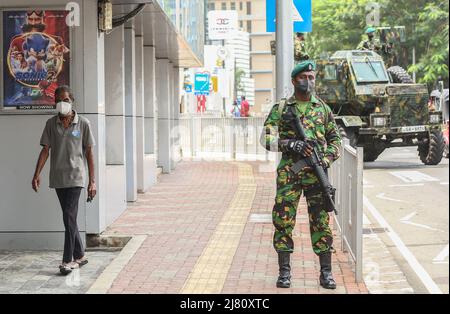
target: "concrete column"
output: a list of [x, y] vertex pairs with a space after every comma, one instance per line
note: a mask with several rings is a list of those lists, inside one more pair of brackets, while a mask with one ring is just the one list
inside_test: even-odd
[[[106, 159], [105, 148], [106, 144], [105, 139], [105, 79], [104, 56], [104, 34], [97, 31], [98, 22], [97, 17], [97, 5], [95, 2], [83, 1], [83, 35], [82, 39], [76, 38], [76, 42], [84, 49], [81, 53], [77, 51], [74, 61], [76, 65], [72, 71], [77, 72], [76, 78], [72, 85], [78, 95], [76, 103], [77, 108], [83, 116], [89, 119], [93, 134], [96, 140], [96, 145], [94, 149], [94, 153], [96, 174], [96, 182], [98, 195], [92, 203], [88, 203], [85, 189], [80, 197], [80, 214], [83, 212], [82, 207], [86, 209], [85, 217], [86, 225], [86, 233], [98, 233], [102, 231], [106, 228]], [[81, 69], [83, 75], [79, 75]]]
[[156, 59], [156, 76], [157, 78], [156, 83], [158, 115], [158, 153], [157, 164], [162, 167], [163, 173], [171, 173], [171, 151], [170, 128], [171, 111], [170, 105], [171, 101], [170, 92], [170, 68], [168, 59]]
[[181, 160], [180, 147], [179, 119], [180, 113], [180, 70], [178, 67], [174, 67], [173, 70], [173, 110], [173, 127], [174, 149], [173, 147], [174, 155], [173, 159], [174, 161], [174, 167], [176, 167], [176, 164]]
[[174, 145], [175, 133], [176, 131], [174, 127], [174, 114], [175, 116], [174, 103], [175, 98], [174, 95], [174, 70], [173, 63], [169, 61], [169, 67], [168, 71], [169, 75], [169, 101], [168, 105], [170, 109], [170, 138], [169, 136], [170, 144], [170, 152], [171, 150], [170, 159], [170, 166], [171, 170], [175, 170], [175, 159], [174, 161], [175, 155]]
[[144, 138], [145, 144], [145, 157], [149, 164], [149, 172], [146, 176], [149, 181], [149, 185], [155, 184], [157, 179], [157, 167], [156, 163], [157, 149], [157, 134], [156, 87], [156, 77], [155, 73], [156, 69], [155, 46], [144, 46], [144, 130], [145, 134]]
[[127, 202], [133, 202], [137, 200], [137, 169], [136, 164], [137, 160], [136, 155], [136, 83], [135, 66], [136, 68], [135, 36], [134, 23], [127, 23], [125, 27], [125, 121], [126, 151], [127, 193]]
[[106, 106], [105, 110], [106, 114], [106, 174], [107, 178], [106, 183], [106, 192], [108, 196], [106, 200], [106, 224], [109, 225], [126, 209], [126, 179], [125, 156], [125, 65], [124, 38], [124, 27], [122, 26], [105, 36], [105, 72]]
[[124, 40], [124, 28], [121, 26], [105, 37], [105, 74], [108, 79], [105, 81], [106, 95], [106, 103], [107, 105], [105, 110], [106, 114], [106, 163], [109, 165], [125, 165], [125, 87]]
[[136, 135], [137, 167], [137, 190], [142, 193], [149, 189], [145, 179], [148, 174], [144, 166], [145, 156], [145, 144], [144, 121], [144, 67], [144, 63], [143, 59], [144, 55], [143, 38], [141, 35], [136, 35], [135, 41], [136, 55], [136, 95]]

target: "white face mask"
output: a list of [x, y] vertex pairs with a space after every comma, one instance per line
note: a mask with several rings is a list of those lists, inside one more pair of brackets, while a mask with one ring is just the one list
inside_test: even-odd
[[72, 111], [72, 104], [68, 102], [61, 101], [56, 104], [56, 109], [59, 114], [63, 116], [65, 116], [69, 115]]

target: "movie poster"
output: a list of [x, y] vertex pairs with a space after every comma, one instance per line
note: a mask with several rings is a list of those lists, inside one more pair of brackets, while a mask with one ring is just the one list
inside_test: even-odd
[[54, 93], [57, 86], [64, 84], [69, 86], [70, 70], [70, 47], [69, 28], [65, 21], [68, 11], [40, 10], [35, 9], [24, 11], [3, 11], [3, 50], [4, 61], [3, 70], [4, 89], [3, 96], [4, 108], [15, 107], [19, 109], [54, 109]]

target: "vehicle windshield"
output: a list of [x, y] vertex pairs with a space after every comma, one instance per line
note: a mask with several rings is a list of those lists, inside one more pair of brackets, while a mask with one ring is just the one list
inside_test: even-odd
[[357, 81], [362, 83], [367, 82], [388, 82], [389, 80], [381, 62], [379, 61], [371, 61], [368, 59], [364, 62], [353, 62], [352, 64], [356, 77]]

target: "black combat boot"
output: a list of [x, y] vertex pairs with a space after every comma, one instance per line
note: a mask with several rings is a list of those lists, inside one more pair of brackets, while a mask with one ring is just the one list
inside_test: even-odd
[[331, 258], [332, 254], [331, 252], [326, 252], [328, 253], [323, 253], [319, 255], [321, 269], [320, 272], [320, 278], [319, 278], [321, 286], [326, 289], [336, 289], [336, 283], [333, 277], [332, 272]]
[[276, 284], [277, 288], [290, 288], [291, 282], [291, 277], [290, 270], [291, 272], [290, 261], [290, 254], [292, 253], [286, 252], [279, 252], [278, 254], [279, 272], [279, 276]]

